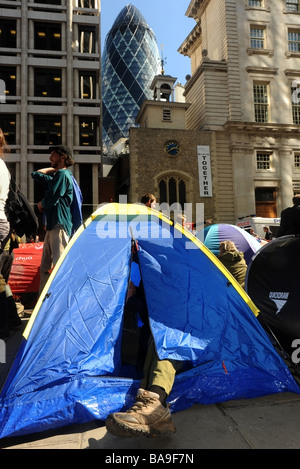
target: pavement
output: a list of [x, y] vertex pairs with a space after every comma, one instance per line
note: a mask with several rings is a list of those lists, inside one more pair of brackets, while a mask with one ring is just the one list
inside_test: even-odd
[[[189, 463], [191, 459], [199, 457], [197, 450], [206, 449], [214, 450], [219, 449], [300, 449], [300, 394], [286, 393], [280, 393], [253, 399], [231, 401], [213, 405], [194, 405], [188, 409], [173, 414], [173, 419], [178, 431], [172, 436], [167, 438], [155, 439], [143, 437], [135, 438], [119, 438], [108, 433], [103, 422], [95, 420], [85, 424], [79, 424], [45, 432], [18, 437], [5, 438], [0, 441], [0, 449], [99, 449], [103, 450], [101, 454], [105, 463], [130, 463], [136, 465], [133, 461], [120, 459], [125, 455], [148, 454], [143, 458], [143, 462], [152, 455], [153, 458], [161, 458], [160, 462]], [[20, 342], [23, 329], [29, 319], [23, 318], [23, 326], [16, 331], [12, 332], [6, 342], [6, 364], [0, 363], [0, 388], [3, 383]], [[159, 461], [148, 459], [148, 463]], [[165, 460], [166, 457], [174, 459]]]

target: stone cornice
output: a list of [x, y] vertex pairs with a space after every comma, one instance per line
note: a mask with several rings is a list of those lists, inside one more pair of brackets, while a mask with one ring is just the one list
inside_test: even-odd
[[245, 122], [239, 122], [227, 121], [224, 125], [224, 129], [230, 131], [239, 132], [243, 132], [248, 131], [249, 133], [253, 132], [257, 134], [258, 132], [262, 134], [265, 133], [269, 134], [272, 133], [276, 134], [276, 135], [285, 133], [290, 135], [293, 134], [299, 136], [300, 132], [300, 125], [292, 124], [285, 124], [267, 123]]
[[201, 26], [200, 21], [193, 29], [178, 49], [178, 52], [184, 55], [188, 55], [188, 52], [193, 45], [196, 41], [201, 35]]
[[200, 18], [203, 12], [208, 5], [210, 1], [211, 0], [191, 0], [191, 1], [186, 11], [185, 15], [192, 18], [196, 19], [196, 20]]

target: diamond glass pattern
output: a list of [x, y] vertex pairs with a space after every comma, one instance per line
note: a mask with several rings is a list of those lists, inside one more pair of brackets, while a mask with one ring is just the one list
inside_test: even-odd
[[102, 58], [102, 102], [103, 124], [103, 145], [104, 153], [108, 152], [111, 146], [121, 138], [129, 136], [129, 128], [135, 125], [135, 119], [142, 103], [146, 99], [152, 99], [152, 94], [150, 86], [154, 77], [160, 73], [160, 57], [155, 35], [137, 8], [128, 3], [120, 12], [106, 38]]

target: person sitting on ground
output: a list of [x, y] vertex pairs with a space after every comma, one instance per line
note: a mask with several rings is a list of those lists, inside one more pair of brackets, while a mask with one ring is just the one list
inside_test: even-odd
[[4, 248], [2, 255], [0, 259], [0, 272], [4, 278], [5, 282], [8, 283], [11, 270], [14, 259], [14, 254], [13, 250], [17, 248], [21, 242], [21, 238], [17, 236], [14, 230], [10, 233], [10, 237], [7, 242]]
[[[125, 412], [118, 412], [110, 414], [106, 420], [106, 427], [109, 432], [116, 436], [123, 437], [135, 437], [139, 436], [158, 437], [173, 435], [176, 431], [167, 402], [167, 398], [171, 391], [174, 383], [176, 373], [182, 366], [182, 362], [174, 360], [160, 360], [156, 352], [153, 336], [148, 328], [149, 337], [148, 342], [148, 347], [143, 367], [143, 375], [134, 405]], [[137, 264], [133, 262], [134, 272], [134, 277], [130, 283], [128, 291], [127, 303], [132, 299], [131, 296], [135, 294], [135, 288], [142, 288], [142, 283], [137, 271], [139, 268]], [[141, 301], [141, 296], [139, 296], [141, 308], [139, 313], [144, 323], [149, 323], [146, 301]]]
[[270, 230], [269, 226], [265, 226], [264, 225], [263, 230], [265, 233], [265, 240], [270, 241], [273, 239], [273, 234]]
[[253, 236], [257, 238], [258, 238], [257, 232], [256, 234], [253, 228], [250, 228], [249, 233]]
[[5, 338], [9, 336], [11, 330], [15, 330], [23, 323], [18, 315], [16, 306], [10, 287], [6, 284], [5, 280], [0, 273], [0, 339]]
[[238, 282], [244, 289], [245, 285], [245, 279], [247, 270], [247, 266], [246, 262], [244, 258], [244, 253], [239, 251], [238, 250], [234, 242], [229, 240], [225, 240], [220, 243], [219, 247], [219, 251], [218, 258], [222, 263]]

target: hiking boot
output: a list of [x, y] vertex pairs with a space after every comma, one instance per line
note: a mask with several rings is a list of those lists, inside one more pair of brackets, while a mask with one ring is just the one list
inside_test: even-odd
[[176, 432], [175, 426], [172, 420], [169, 408], [162, 405], [159, 399], [159, 395], [153, 392], [141, 389], [139, 388], [135, 404], [125, 412], [111, 413], [106, 420], [106, 427], [108, 431], [116, 436], [125, 437], [130, 437], [145, 436], [154, 438], [168, 436]]

